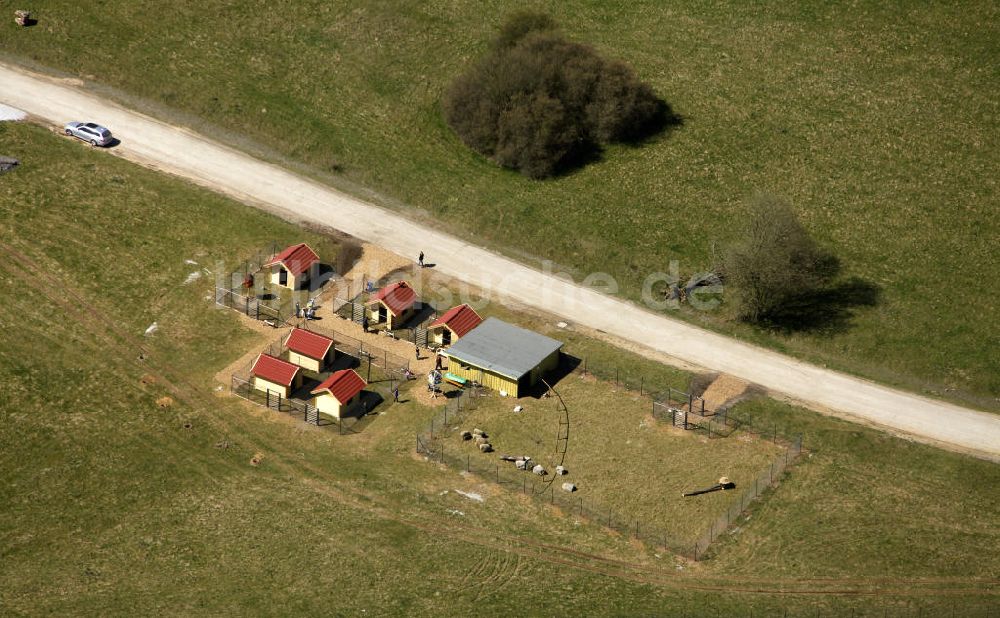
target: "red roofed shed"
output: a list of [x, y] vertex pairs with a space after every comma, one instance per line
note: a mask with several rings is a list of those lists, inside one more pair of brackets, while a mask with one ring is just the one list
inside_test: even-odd
[[482, 322], [482, 318], [467, 304], [463, 304], [450, 309], [432, 323], [428, 328], [429, 334], [435, 343], [442, 345], [448, 345], [472, 330]]
[[345, 369], [336, 372], [311, 391], [316, 396], [313, 404], [320, 412], [331, 415], [337, 418], [341, 418], [342, 413], [358, 400], [360, 394], [368, 383], [353, 369]]
[[294, 328], [284, 344], [289, 350], [289, 362], [309, 370], [319, 372], [333, 359], [335, 354], [333, 339], [304, 329]]
[[308, 282], [315, 266], [319, 265], [319, 257], [307, 244], [301, 243], [286, 248], [271, 258], [268, 262], [262, 266], [266, 269], [271, 269], [270, 283], [294, 289], [298, 289]]
[[412, 287], [405, 281], [400, 281], [383, 287], [369, 299], [368, 304], [371, 308], [370, 320], [375, 324], [385, 322], [389, 330], [393, 329], [406, 322], [415, 313], [417, 296]]
[[251, 367], [251, 374], [255, 389], [265, 392], [278, 394], [287, 398], [292, 390], [301, 386], [302, 382], [301, 367], [270, 355], [261, 353]]

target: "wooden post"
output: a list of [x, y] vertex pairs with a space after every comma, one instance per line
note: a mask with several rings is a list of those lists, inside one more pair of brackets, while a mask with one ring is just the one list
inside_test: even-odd
[[644, 383], [644, 376], [641, 376], [640, 379], [640, 395], [641, 397], [643, 393]]

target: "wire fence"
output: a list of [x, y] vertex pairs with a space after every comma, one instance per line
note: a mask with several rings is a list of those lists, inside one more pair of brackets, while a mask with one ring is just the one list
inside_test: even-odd
[[265, 322], [276, 328], [285, 324], [291, 315], [280, 308], [267, 305], [255, 296], [248, 296], [234, 290], [221, 286], [215, 286], [215, 301], [217, 305], [224, 306], [240, 312], [254, 319]]
[[336, 426], [340, 434], [357, 433], [353, 428], [358, 422], [357, 418], [350, 416], [338, 418], [323, 414], [314, 406], [304, 401], [287, 397], [278, 392], [260, 390], [254, 387], [252, 380], [247, 380], [232, 374], [229, 392], [250, 402], [278, 412], [286, 413], [307, 423], [322, 427], [331, 426]]
[[299, 326], [304, 329], [326, 336], [334, 341], [333, 348], [338, 352], [356, 358], [361, 365], [368, 364], [379, 368], [384, 372], [399, 380], [411, 378], [409, 359], [405, 358], [386, 349], [342, 332], [331, 326], [304, 319]]
[[694, 394], [690, 388], [686, 390], [665, 383], [663, 379], [650, 379], [640, 372], [625, 370], [618, 366], [594, 362], [588, 356], [577, 357], [564, 348], [561, 358], [561, 366], [566, 370], [590, 375], [621, 388], [658, 401], [670, 403], [677, 406], [684, 405], [688, 410], [702, 413], [706, 412], [705, 402], [701, 397]]
[[758, 474], [752, 484], [748, 483], [746, 488], [733, 499], [726, 511], [716, 519], [696, 541], [693, 550], [693, 558], [698, 560], [705, 556], [711, 544], [729, 530], [730, 526], [738, 520], [754, 500], [761, 498], [765, 492], [776, 486], [789, 466], [793, 464], [802, 453], [802, 438], [800, 434], [796, 439], [785, 447], [782, 453]]
[[[509, 489], [529, 495], [561, 509], [564, 513], [583, 517], [623, 536], [696, 560], [704, 559], [711, 544], [722, 536], [754, 502], [779, 483], [784, 474], [803, 452], [801, 435], [790, 441], [780, 438], [775, 427], [770, 434], [762, 433], [760, 423], [754, 426], [752, 417], [738, 418], [730, 414], [726, 420], [761, 439], [770, 439], [783, 448], [782, 453], [757, 475], [755, 480], [734, 497], [727, 508], [692, 543], [690, 538], [679, 538], [662, 527], [579, 495], [569, 486], [565, 489], [558, 476], [551, 474], [540, 476], [519, 468], [506, 461], [487, 463], [470, 455], [467, 447], [455, 440], [460, 430], [460, 424], [470, 412], [476, 409], [483, 398], [491, 396], [489, 391], [481, 386], [446, 392], [448, 401], [423, 430], [416, 435], [416, 451], [431, 460], [476, 475]], [[680, 408], [654, 401], [654, 412], [661, 421], [668, 413], [671, 425], [687, 428], [691, 416]], [[674, 403], [688, 405], [695, 400], [689, 394], [676, 390], [667, 397], [675, 397]], [[555, 390], [549, 389], [558, 405], [564, 405]]]

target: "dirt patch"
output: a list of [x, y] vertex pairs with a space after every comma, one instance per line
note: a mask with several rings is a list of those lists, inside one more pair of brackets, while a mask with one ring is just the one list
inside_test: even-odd
[[173, 405], [174, 401], [170, 396], [164, 396], [156, 400], [156, 405], [161, 408], [168, 408]]
[[717, 411], [745, 395], [750, 387], [749, 383], [743, 380], [727, 374], [720, 374], [709, 386], [702, 395], [707, 410]]
[[264, 454], [257, 451], [250, 460], [250, 465], [254, 466], [258, 466], [263, 462], [264, 458]]
[[154, 375], [148, 374], [144, 374], [140, 379], [140, 383], [143, 385], [151, 385], [156, 384], [157, 381]]
[[363, 243], [362, 248], [362, 255], [348, 272], [343, 275], [345, 279], [362, 282], [366, 279], [375, 281], [381, 279], [391, 273], [406, 269], [413, 268], [413, 261], [381, 247], [370, 243]]

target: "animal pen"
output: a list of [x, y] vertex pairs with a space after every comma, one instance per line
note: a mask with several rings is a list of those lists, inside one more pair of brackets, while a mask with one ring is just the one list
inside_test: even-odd
[[[539, 476], [510, 465], [511, 458], [503, 455], [501, 461], [463, 445], [461, 428], [475, 417], [484, 406], [494, 406], [501, 401], [509, 401], [484, 388], [475, 387], [451, 391], [447, 403], [415, 437], [416, 451], [428, 459], [468, 473], [560, 508], [564, 513], [579, 516], [628, 538], [696, 560], [704, 559], [715, 541], [766, 493], [777, 485], [802, 452], [801, 436], [788, 440], [778, 435], [775, 428], [751, 423], [752, 419], [726, 415], [726, 426], [746, 432], [756, 441], [773, 444], [779, 451], [777, 455], [767, 456], [765, 465], [756, 474], [752, 469], [743, 473], [744, 479], [734, 490], [725, 491], [724, 505], [713, 511], [682, 536], [661, 521], [654, 522], [625, 508], [611, 506], [594, 495], [586, 483], [577, 491], [565, 490], [557, 479], [568, 478], [555, 475]], [[548, 396], [534, 401], [535, 411], [552, 421], [550, 438], [536, 433], [544, 448], [541, 459], [549, 470], [564, 464], [567, 450], [573, 445], [572, 411], [562, 396], [549, 386]], [[679, 429], [708, 431], [700, 425], [702, 418], [711, 418], [699, 398], [684, 391], [669, 389], [662, 401], [649, 400], [659, 421]], [[645, 489], [623, 484], [617, 489], [625, 496]], [[631, 503], [642, 498], [627, 498], [622, 502]], [[509, 444], [495, 444], [503, 451], [508, 448]], [[727, 443], [711, 441], [721, 449]], [[677, 495], [671, 500], [688, 500]], [[714, 438], [725, 434], [713, 431]], [[483, 429], [494, 429], [482, 423]]]

